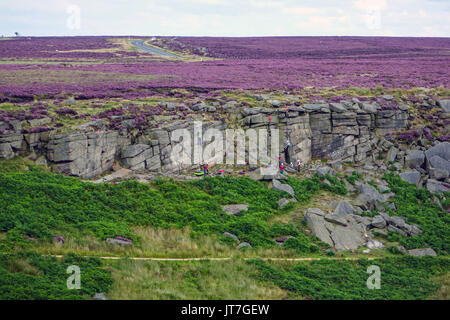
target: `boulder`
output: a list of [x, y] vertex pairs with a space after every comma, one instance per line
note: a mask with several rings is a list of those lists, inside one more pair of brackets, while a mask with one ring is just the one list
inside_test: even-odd
[[370, 249], [380, 249], [384, 247], [383, 243], [382, 243], [379, 241], [373, 239], [369, 239], [366, 244], [366, 247]]
[[106, 242], [114, 246], [122, 246], [120, 247], [132, 246], [133, 244], [134, 243], [130, 240], [125, 238], [120, 237], [116, 237], [114, 238], [108, 238], [107, 237]]
[[108, 299], [105, 295], [104, 293], [96, 293], [93, 297], [94, 300], [108, 300]]
[[327, 166], [326, 166], [319, 168], [316, 172], [319, 176], [323, 177], [327, 174], [331, 175], [329, 176], [334, 176], [335, 174], [334, 170], [331, 168]]
[[346, 214], [336, 213], [332, 213], [324, 216], [325, 220], [332, 223], [337, 224], [344, 226], [347, 226], [348, 224], [347, 217], [346, 219]]
[[401, 179], [411, 184], [418, 186], [420, 181], [421, 175], [417, 170], [412, 170], [414, 171], [409, 171], [401, 173], [399, 175]]
[[343, 104], [339, 103], [331, 103], [330, 102], [329, 107], [332, 112], [342, 113], [346, 111], [347, 111]]
[[323, 211], [317, 208], [309, 208], [308, 210], [307, 208], [306, 214], [314, 214], [319, 216], [323, 216], [326, 214]]
[[372, 210], [380, 207], [379, 202], [385, 203], [385, 199], [373, 186], [366, 184], [361, 184], [358, 188], [360, 192], [360, 193], [356, 199], [355, 198], [354, 204], [361, 207], [366, 210]]
[[377, 215], [373, 217], [371, 224], [374, 228], [377, 228], [382, 229], [386, 227], [386, 222], [384, 218], [380, 215]]
[[250, 172], [248, 176], [249, 178], [254, 180], [257, 181], [271, 181], [275, 179], [278, 180], [288, 180], [288, 178], [280, 173], [277, 169], [273, 169], [271, 170], [267, 168], [257, 168], [257, 169]]
[[418, 169], [422, 167], [425, 161], [425, 154], [423, 151], [419, 150], [407, 150], [407, 155], [405, 159], [405, 166], [408, 168], [414, 169]]
[[334, 244], [330, 236], [330, 234], [326, 226], [328, 223], [324, 220], [323, 216], [318, 215], [310, 212], [305, 213], [305, 219], [309, 228], [310, 228], [313, 234], [322, 241], [330, 245], [330, 246], [334, 246]]
[[290, 200], [286, 199], [287, 198], [283, 198], [279, 200], [278, 203], [280, 209], [283, 209], [286, 205], [290, 203]]
[[448, 99], [444, 99], [446, 100], [438, 100], [437, 103], [440, 108], [444, 111], [442, 112], [449, 113], [450, 113], [450, 100]]
[[272, 188], [276, 189], [277, 190], [283, 191], [289, 194], [293, 197], [295, 196], [295, 193], [293, 189], [290, 185], [286, 184], [283, 184], [277, 180], [273, 180], [272, 183]]
[[450, 173], [450, 161], [444, 159], [437, 155], [435, 155], [428, 159], [428, 170], [431, 178], [437, 180], [444, 179], [448, 177]]
[[426, 185], [427, 190], [433, 193], [440, 193], [449, 192], [450, 190], [450, 189], [446, 183], [443, 183], [433, 179], [428, 179]]
[[348, 226], [334, 225], [329, 226], [330, 236], [334, 244], [335, 249], [339, 251], [348, 250], [352, 251], [365, 244], [367, 240], [364, 226], [360, 224], [349, 223]]
[[352, 214], [356, 211], [355, 210], [351, 204], [350, 205], [347, 201], [341, 200], [343, 201], [339, 201], [339, 202], [334, 209], [334, 213], [347, 215], [348, 214]]
[[251, 248], [252, 246], [247, 242], [243, 242], [241, 243], [237, 246], [237, 250], [238, 248], [239, 250], [245, 248]]
[[436, 145], [428, 149], [425, 153], [427, 159], [431, 159], [434, 156], [438, 156], [443, 159], [450, 161], [450, 143], [448, 142], [444, 142]]
[[396, 158], [398, 153], [399, 153], [399, 150], [393, 146], [389, 149], [389, 150], [386, 157], [386, 161], [387, 163], [392, 162], [394, 162]]
[[225, 232], [221, 235], [224, 237], [229, 237], [235, 240], [235, 241], [239, 241], [238, 237], [237, 236], [233, 234], [228, 232]]
[[368, 113], [376, 113], [377, 111], [377, 106], [373, 104], [367, 103], [362, 103], [362, 110]]
[[226, 212], [227, 214], [237, 216], [235, 215], [239, 215], [242, 211], [247, 212], [248, 212], [248, 204], [233, 204], [231, 205], [225, 205], [221, 206], [222, 210]]
[[408, 250], [408, 254], [414, 256], [435, 256], [437, 255], [435, 251], [431, 248], [425, 248], [423, 249], [416, 249]]
[[387, 230], [390, 231], [398, 233], [404, 236], [407, 236], [406, 232], [405, 232], [398, 228], [392, 225], [388, 225]]

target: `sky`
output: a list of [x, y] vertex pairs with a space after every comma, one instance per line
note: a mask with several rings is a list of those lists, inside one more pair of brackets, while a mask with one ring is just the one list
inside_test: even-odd
[[165, 0], [161, 1], [147, 0], [18, 0], [11, 1], [0, 0], [0, 35], [11, 36], [16, 32], [24, 36], [116, 35], [159, 36], [417, 36], [450, 37], [450, 0]]

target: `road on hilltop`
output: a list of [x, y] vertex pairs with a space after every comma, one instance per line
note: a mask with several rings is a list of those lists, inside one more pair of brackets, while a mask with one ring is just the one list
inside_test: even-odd
[[153, 46], [150, 46], [145, 44], [145, 40], [135, 40], [137, 41], [132, 41], [131, 44], [139, 48], [139, 49], [149, 53], [163, 56], [176, 58], [180, 58], [180, 56], [173, 54], [162, 49], [157, 48]]

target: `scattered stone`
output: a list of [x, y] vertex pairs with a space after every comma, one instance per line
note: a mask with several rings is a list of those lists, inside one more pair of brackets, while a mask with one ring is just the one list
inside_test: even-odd
[[341, 200], [343, 201], [339, 201], [334, 210], [334, 213], [338, 214], [342, 214], [346, 215], [348, 214], [352, 214], [356, 211], [355, 210], [351, 204], [350, 205], [347, 201]]
[[373, 239], [369, 239], [366, 244], [367, 248], [372, 249], [380, 249], [384, 247], [383, 243], [382, 243], [379, 241]]
[[239, 241], [238, 237], [237, 236], [233, 234], [228, 232], [225, 232], [221, 235], [224, 237], [229, 237], [235, 240], [235, 241]]
[[389, 149], [389, 150], [386, 157], [386, 163], [394, 162], [396, 158], [398, 153], [399, 153], [399, 150], [393, 146]]
[[280, 209], [283, 209], [286, 205], [290, 203], [290, 201], [288, 199], [284, 198], [283, 198], [279, 200], [278, 203]]
[[235, 215], [239, 215], [242, 211], [247, 212], [248, 212], [248, 204], [233, 204], [231, 205], [225, 205], [221, 206], [222, 210], [226, 212], [227, 214], [237, 216]]
[[132, 246], [133, 244], [132, 240], [121, 237], [119, 236], [114, 237], [116, 238], [107, 238], [106, 241], [108, 243], [115, 246], [122, 246], [120, 247]]
[[344, 226], [347, 226], [348, 224], [346, 217], [346, 214], [333, 213], [324, 216], [325, 220], [332, 223], [337, 224]]
[[371, 224], [374, 228], [382, 229], [386, 227], [386, 223], [387, 224], [384, 218], [381, 215], [377, 215], [373, 217]]
[[307, 208], [306, 214], [314, 214], [319, 216], [323, 216], [326, 214], [323, 211], [317, 208], [309, 208], [308, 210]]
[[245, 248], [251, 248], [252, 246], [247, 242], [243, 242], [241, 243], [237, 246], [237, 250], [238, 248], [239, 250]]
[[334, 176], [335, 174], [334, 170], [331, 168], [327, 166], [323, 167], [322, 167], [318, 169], [317, 169], [316, 173], [321, 177], [325, 177], [326, 174], [329, 174], [330, 176]]
[[437, 103], [439, 107], [441, 107], [442, 110], [446, 113], [450, 113], [450, 100], [438, 100]]
[[416, 249], [408, 250], [408, 254], [414, 256], [435, 256], [438, 254], [431, 248], [426, 248], [422, 249]]
[[273, 180], [272, 183], [272, 188], [276, 189], [277, 190], [283, 191], [289, 194], [293, 197], [295, 196], [295, 193], [293, 189], [290, 185], [286, 184], [283, 184], [277, 180]]
[[412, 170], [414, 171], [409, 171], [401, 173], [399, 175], [401, 179], [411, 184], [418, 186], [420, 181], [421, 175], [417, 170]]
[[443, 159], [450, 161], [450, 143], [448, 142], [444, 142], [436, 145], [428, 149], [425, 153], [427, 159], [431, 159], [434, 156], [438, 156]]
[[419, 150], [407, 150], [407, 155], [405, 159], [405, 166], [412, 169], [418, 169], [422, 167], [424, 163], [425, 159], [425, 154], [423, 151]]
[[105, 295], [104, 293], [96, 293], [93, 297], [94, 300], [108, 300], [108, 299]]
[[428, 179], [426, 185], [427, 190], [433, 193], [442, 193], [450, 191], [450, 189], [446, 184], [433, 179]]

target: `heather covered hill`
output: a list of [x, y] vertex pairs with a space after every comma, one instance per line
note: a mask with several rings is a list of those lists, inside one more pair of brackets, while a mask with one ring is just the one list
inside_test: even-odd
[[[132, 38], [80, 37], [64, 38], [24, 38], [4, 40], [0, 44], [0, 99], [11, 97], [30, 97], [34, 95], [55, 95], [62, 92], [89, 97], [139, 95], [148, 95], [150, 89], [164, 87], [214, 89], [302, 89], [306, 87], [327, 88], [369, 87], [400, 88], [423, 87], [432, 88], [442, 86], [447, 89], [450, 60], [449, 54], [450, 40], [446, 38], [378, 38], [326, 37], [220, 38], [158, 38], [150, 43], [165, 48], [182, 55], [182, 59], [167, 59], [136, 50], [131, 44]], [[70, 81], [72, 74], [82, 79], [74, 83]]]

